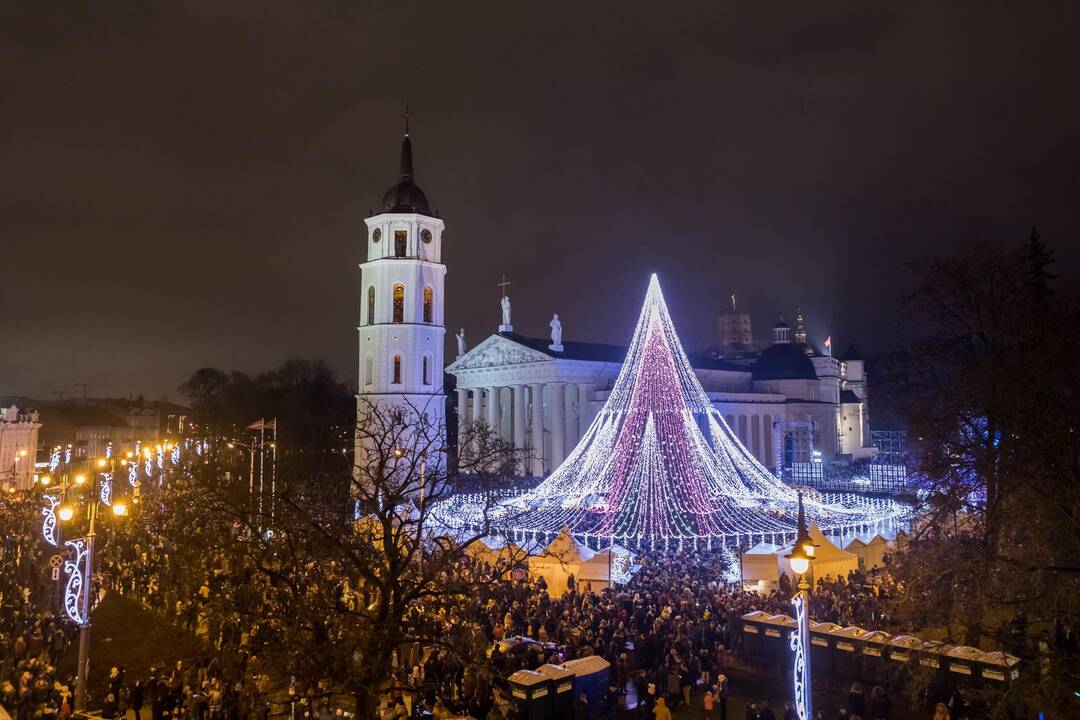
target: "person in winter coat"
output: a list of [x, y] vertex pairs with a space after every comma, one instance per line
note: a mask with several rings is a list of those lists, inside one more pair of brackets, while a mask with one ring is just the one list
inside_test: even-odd
[[852, 684], [847, 703], [848, 712], [850, 716], [857, 716], [860, 718], [866, 718], [866, 699], [862, 688], [861, 683], [856, 682]]
[[143, 706], [144, 696], [144, 685], [142, 680], [137, 680], [131, 688], [129, 694], [130, 707], [134, 714], [134, 720], [141, 720], [141, 710]]
[[116, 720], [118, 709], [117, 699], [115, 694], [111, 692], [106, 694], [101, 713], [104, 720]]
[[671, 712], [667, 706], [664, 697], [657, 698], [655, 707], [653, 709], [654, 720], [672, 720]]

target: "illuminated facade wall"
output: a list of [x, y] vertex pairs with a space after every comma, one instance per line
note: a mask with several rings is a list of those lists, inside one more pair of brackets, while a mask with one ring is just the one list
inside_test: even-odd
[[5, 486], [13, 486], [18, 489], [25, 489], [30, 487], [33, 477], [38, 444], [38, 435], [41, 425], [36, 412], [23, 412], [16, 406], [0, 409], [0, 482]]

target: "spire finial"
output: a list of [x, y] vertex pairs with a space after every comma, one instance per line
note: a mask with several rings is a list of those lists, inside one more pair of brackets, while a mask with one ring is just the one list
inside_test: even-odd
[[403, 114], [404, 126], [404, 136], [409, 138], [410, 132], [410, 124], [409, 126], [410, 118], [414, 115], [410, 111], [408, 102], [406, 99], [405, 110]]

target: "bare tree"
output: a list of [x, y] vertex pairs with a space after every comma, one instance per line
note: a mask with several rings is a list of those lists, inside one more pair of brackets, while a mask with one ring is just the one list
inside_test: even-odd
[[255, 568], [256, 578], [233, 573], [243, 581], [242, 593], [258, 596], [249, 602], [238, 603], [234, 594], [222, 597], [221, 613], [244, 612], [260, 624], [259, 651], [275, 668], [311, 684], [330, 677], [355, 698], [358, 716], [375, 718], [379, 694], [389, 683], [395, 652], [401, 663], [420, 648], [441, 647], [467, 665], [484, 661], [484, 635], [473, 621], [478, 587], [524, 560], [523, 551], [487, 559], [496, 566], [481, 572], [473, 558], [479, 542], [498, 530], [484, 511], [466, 533], [446, 531], [433, 519], [432, 508], [448, 499], [462, 482], [488, 499], [486, 509], [494, 509], [499, 490], [525, 458], [481, 423], [464, 429], [463, 446], [456, 477], [448, 477], [445, 428], [421, 407], [373, 403], [361, 408], [357, 429], [358, 459], [351, 475], [329, 473], [306, 477], [281, 477], [278, 495], [260, 511], [234, 487], [231, 492], [220, 481], [220, 468], [195, 473], [207, 507], [240, 532], [230, 548], [235, 568]]

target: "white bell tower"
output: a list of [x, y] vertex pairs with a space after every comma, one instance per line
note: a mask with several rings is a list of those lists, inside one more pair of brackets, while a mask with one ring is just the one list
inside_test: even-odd
[[[367, 219], [367, 262], [360, 265], [362, 276], [359, 335], [358, 422], [364, 422], [364, 413], [370, 404], [410, 404], [442, 430], [445, 423], [444, 364], [444, 283], [446, 268], [441, 262], [441, 243], [444, 224], [432, 211], [423, 192], [414, 182], [411, 141], [406, 113], [398, 182], [384, 194], [380, 211]], [[358, 463], [362, 448], [356, 447]]]

